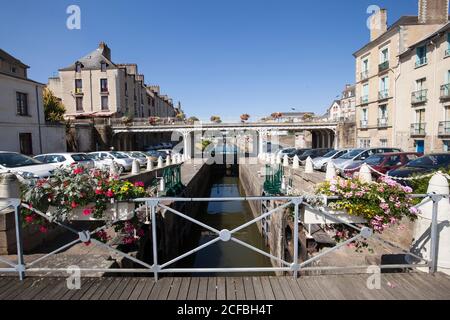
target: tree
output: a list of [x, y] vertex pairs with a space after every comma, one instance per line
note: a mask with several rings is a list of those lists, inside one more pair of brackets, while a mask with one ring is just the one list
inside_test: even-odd
[[216, 123], [221, 123], [222, 121], [220, 117], [221, 116], [211, 116], [210, 121]]
[[242, 123], [244, 123], [249, 120], [250, 116], [249, 114], [242, 114], [240, 117]]
[[199, 119], [197, 117], [193, 116], [192, 116], [187, 119], [187, 123], [192, 124], [196, 123], [194, 122], [199, 122]]
[[178, 112], [176, 115], [176, 119], [180, 121], [186, 120], [185, 119], [185, 114], [182, 112]]
[[276, 113], [272, 113], [271, 116], [274, 120], [278, 120], [283, 116], [282, 113], [278, 112], [274, 112]]
[[66, 111], [66, 110], [60, 99], [55, 96], [52, 91], [47, 88], [45, 88], [43, 94], [44, 106], [45, 120], [51, 122], [60, 122], [64, 121], [64, 115]]

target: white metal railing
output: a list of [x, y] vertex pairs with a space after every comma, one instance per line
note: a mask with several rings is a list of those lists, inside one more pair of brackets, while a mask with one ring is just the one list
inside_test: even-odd
[[[8, 206], [14, 208], [17, 243], [17, 261], [11, 261], [0, 257], [0, 262], [7, 264], [8, 268], [0, 268], [0, 272], [6, 272], [17, 273], [22, 281], [26, 273], [67, 271], [67, 268], [40, 268], [34, 266], [39, 262], [78, 243], [91, 243], [108, 249], [123, 257], [128, 259], [141, 266], [141, 268], [129, 268], [125, 269], [115, 268], [80, 268], [80, 272], [129, 273], [153, 273], [156, 281], [159, 274], [168, 273], [227, 273], [240, 272], [244, 273], [273, 272], [292, 272], [296, 278], [299, 271], [357, 269], [366, 269], [372, 266], [365, 265], [341, 267], [335, 266], [308, 266], [319, 259], [358, 239], [373, 239], [390, 245], [399, 249], [404, 253], [424, 262], [420, 264], [407, 264], [385, 265], [380, 266], [381, 269], [398, 268], [412, 268], [427, 267], [431, 273], [437, 272], [438, 214], [438, 203], [444, 199], [448, 199], [448, 195], [426, 194], [428, 195], [414, 195], [415, 198], [427, 198], [419, 206], [431, 201], [433, 202], [433, 207], [430, 236], [431, 248], [430, 260], [427, 260], [383, 239], [367, 226], [356, 225], [343, 220], [326, 211], [323, 207], [310, 205], [310, 202], [320, 200], [327, 202], [331, 200], [336, 200], [336, 197], [314, 196], [274, 196], [252, 197], [208, 198], [148, 198], [136, 199], [132, 202], [141, 204], [134, 213], [150, 210], [151, 233], [153, 257], [153, 265], [145, 262], [91, 237], [95, 233], [110, 227], [119, 221], [112, 221], [92, 231], [78, 230], [59, 221], [54, 220], [46, 214], [23, 203], [16, 199], [9, 199]], [[242, 201], [268, 201], [284, 201], [281, 205], [231, 230], [219, 230], [168, 206], [164, 203], [191, 202], [219, 202]], [[240, 240], [234, 237], [235, 233], [276, 213], [290, 206], [294, 206], [294, 236], [293, 261], [286, 261]], [[182, 218], [208, 230], [217, 236], [214, 239], [168, 261], [160, 263], [158, 256], [157, 221], [156, 216], [159, 209]], [[303, 262], [299, 263], [299, 242], [300, 206], [307, 206], [316, 213], [331, 221], [351, 227], [358, 232], [355, 236], [333, 247], [314, 256]], [[232, 241], [279, 263], [280, 267], [220, 268], [177, 268], [172, 266], [177, 262], [219, 241], [226, 242]], [[23, 242], [21, 234], [21, 223], [20, 214], [21, 208], [25, 208], [72, 233], [76, 234], [78, 238], [31, 262], [25, 263], [23, 256]]]

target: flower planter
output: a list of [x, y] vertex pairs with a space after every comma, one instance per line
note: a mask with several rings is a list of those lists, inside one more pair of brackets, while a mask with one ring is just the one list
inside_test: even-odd
[[[73, 221], [125, 221], [129, 220], [134, 217], [135, 211], [135, 204], [126, 202], [117, 202], [112, 204], [107, 204], [107, 205], [102, 218], [95, 218], [93, 214], [88, 215], [84, 215], [83, 211], [84, 211], [86, 207], [90, 208], [94, 207], [94, 204], [91, 204], [85, 207], [81, 207], [73, 209], [68, 216], [66, 220]], [[55, 207], [49, 207], [47, 215], [51, 217], [56, 210]]]
[[[319, 210], [304, 206], [303, 207], [301, 212], [301, 216], [300, 220], [305, 224], [340, 224], [341, 222], [336, 221], [333, 219], [329, 218], [323, 214]], [[356, 224], [363, 223], [367, 223], [366, 219], [358, 216], [350, 215], [344, 211], [333, 211], [326, 207], [322, 207], [328, 215], [335, 217], [341, 221], [348, 223]]]

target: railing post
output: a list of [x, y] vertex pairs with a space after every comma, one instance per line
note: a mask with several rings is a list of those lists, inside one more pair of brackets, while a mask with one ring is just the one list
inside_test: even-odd
[[294, 257], [293, 265], [294, 273], [293, 271], [294, 278], [298, 278], [298, 246], [299, 220], [299, 207], [303, 201], [303, 199], [299, 198], [301, 199], [295, 199], [293, 202], [295, 207], [294, 208]]
[[20, 199], [14, 199], [15, 221], [16, 238], [17, 250], [17, 257], [18, 261], [17, 263], [17, 267], [16, 267], [19, 274], [19, 277], [21, 281], [24, 279], [25, 273], [25, 265], [23, 255], [22, 234], [22, 230], [20, 212], [20, 203], [21, 205]]
[[433, 205], [432, 208], [432, 216], [431, 229], [430, 260], [430, 265], [429, 272], [433, 274], [437, 272], [437, 258], [438, 226], [438, 209], [439, 201], [443, 198], [439, 196], [432, 196]]
[[149, 203], [151, 207], [151, 212], [152, 220], [151, 225], [152, 223], [152, 235], [153, 255], [153, 268], [155, 281], [158, 281], [158, 270], [159, 272], [158, 257], [157, 236], [156, 213], [157, 201], [149, 201]]

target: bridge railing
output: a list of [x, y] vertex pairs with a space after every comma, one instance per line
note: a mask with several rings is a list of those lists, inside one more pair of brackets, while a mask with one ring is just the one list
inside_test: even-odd
[[[52, 219], [52, 217], [15, 199], [9, 199], [6, 205], [0, 211], [9, 207], [14, 208], [15, 226], [17, 245], [17, 259], [13, 260], [0, 256], [0, 261], [9, 267], [0, 268], [0, 272], [17, 273], [22, 280], [26, 273], [53, 272], [67, 272], [68, 268], [50, 267], [37, 267], [38, 263], [79, 243], [89, 243], [107, 249], [124, 258], [128, 259], [140, 267], [138, 268], [80, 268], [79, 272], [124, 273], [152, 273], [157, 281], [160, 274], [186, 273], [228, 273], [291, 272], [295, 278], [300, 271], [340, 270], [347, 269], [367, 269], [374, 266], [368, 265], [344, 266], [310, 266], [316, 261], [357, 240], [364, 239], [371, 239], [382, 242], [387, 242], [373, 232], [369, 227], [349, 222], [329, 212], [321, 207], [313, 206], [308, 203], [312, 197], [305, 198], [300, 196], [265, 196], [263, 197], [201, 198], [147, 198], [137, 199], [132, 202], [138, 204], [135, 214], [144, 212], [149, 220], [151, 231], [153, 263], [149, 263], [119, 250], [110, 244], [96, 240], [92, 236], [98, 232], [111, 227], [120, 221], [113, 221], [93, 230], [78, 230], [72, 225]], [[256, 217], [231, 230], [219, 230], [169, 206], [169, 204], [180, 202], [234, 202], [236, 201], [273, 201], [280, 204], [267, 212], [262, 212]], [[260, 249], [237, 238], [236, 233], [252, 225], [293, 207], [293, 261], [287, 261], [270, 253]], [[165, 215], [172, 214], [199, 226], [209, 231], [215, 235], [214, 239], [179, 255], [168, 261], [160, 261], [158, 254], [158, 223], [157, 215], [159, 211], [163, 211]], [[299, 225], [302, 220], [302, 206], [306, 206], [325, 219], [351, 228], [357, 232], [353, 237], [313, 256], [303, 262], [299, 262]], [[218, 242], [233, 242], [270, 259], [278, 266], [270, 267], [203, 268], [179, 268], [175, 266], [177, 262], [206, 248]], [[21, 212], [24, 208], [31, 211], [52, 223], [76, 235], [77, 238], [32, 261], [25, 262], [23, 252], [23, 245], [21, 219]], [[433, 202], [433, 212], [430, 227], [430, 238], [431, 248], [430, 259], [425, 259], [390, 242], [391, 246], [396, 247], [404, 253], [423, 262], [410, 264], [380, 265], [380, 269], [399, 269], [428, 268], [430, 272], [437, 272], [438, 218], [438, 201], [448, 201], [448, 195], [428, 194], [430, 195], [415, 195], [415, 197], [427, 199], [418, 206], [428, 202]], [[317, 196], [313, 198], [329, 201], [337, 198]], [[281, 236], [282, 230], [278, 230]]]

